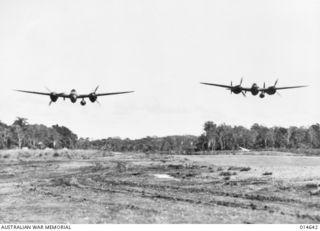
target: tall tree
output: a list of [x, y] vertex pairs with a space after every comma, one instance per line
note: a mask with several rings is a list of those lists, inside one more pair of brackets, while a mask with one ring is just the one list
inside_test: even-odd
[[308, 131], [311, 147], [316, 148], [320, 148], [320, 124], [314, 124], [309, 127]]
[[216, 143], [218, 138], [217, 129], [217, 125], [211, 121], [209, 121], [204, 124], [204, 129], [206, 136], [207, 140], [207, 144], [208, 148], [212, 150], [216, 149]]
[[23, 145], [25, 140], [26, 136], [27, 127], [28, 123], [26, 118], [18, 117], [17, 118], [14, 122], [12, 126], [12, 128], [17, 138], [18, 142], [18, 147], [21, 148], [22, 148]]
[[274, 147], [277, 148], [283, 148], [287, 147], [288, 141], [287, 136], [288, 138], [288, 129], [281, 127], [274, 127], [274, 140], [275, 142]]
[[267, 136], [267, 134], [269, 130], [267, 127], [257, 124], [254, 124], [251, 128], [251, 130], [253, 133], [255, 137], [255, 141], [254, 144], [255, 148], [266, 148], [268, 143]]

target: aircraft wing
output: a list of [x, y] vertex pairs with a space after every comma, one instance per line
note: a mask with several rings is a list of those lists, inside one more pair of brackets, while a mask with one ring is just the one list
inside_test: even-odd
[[284, 87], [277, 87], [276, 90], [280, 90], [289, 89], [297, 88], [308, 87], [305, 85], [303, 86], [298, 86]]
[[201, 84], [214, 86], [226, 88], [231, 89], [232, 87], [233, 86], [226, 85], [216, 84], [210, 83], [200, 82]]
[[[94, 94], [97, 96], [106, 96], [113, 95], [122, 94], [131, 93], [135, 91], [126, 91], [124, 92], [118, 92], [104, 93], [100, 93]], [[90, 94], [86, 94], [88, 95], [78, 95], [78, 98], [86, 98], [90, 97]]]
[[121, 94], [132, 93], [135, 91], [126, 91], [124, 92], [119, 92], [105, 93], [101, 93], [95, 94], [98, 96], [103, 96], [114, 95]]
[[[43, 95], [49, 96], [53, 93], [47, 92], [40, 92], [32, 91], [18, 90], [14, 90], [16, 91], [26, 93], [34, 94]], [[70, 96], [64, 93], [55, 93], [58, 97], [62, 97], [67, 98]]]
[[[289, 89], [300, 88], [307, 87], [307, 85], [303, 85], [301, 86], [297, 86], [283, 87], [276, 87], [275, 90], [282, 90]], [[263, 92], [268, 90], [268, 88], [259, 88], [259, 91]]]
[[33, 91], [18, 90], [15, 90], [15, 91], [27, 93], [34, 94], [43, 95], [50, 96], [50, 93], [37, 92]]

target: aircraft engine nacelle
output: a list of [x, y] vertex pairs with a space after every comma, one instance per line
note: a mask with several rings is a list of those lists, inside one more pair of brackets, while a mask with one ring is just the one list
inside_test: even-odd
[[92, 93], [89, 95], [89, 99], [93, 104], [97, 99], [97, 98], [96, 94]]
[[241, 93], [242, 91], [241, 87], [239, 86], [235, 86], [231, 89], [232, 93], [237, 94]]
[[56, 102], [58, 99], [58, 95], [55, 93], [51, 93], [50, 96], [50, 98], [52, 102]]
[[276, 88], [272, 86], [273, 87], [268, 87], [265, 92], [270, 95], [274, 95], [276, 92]]

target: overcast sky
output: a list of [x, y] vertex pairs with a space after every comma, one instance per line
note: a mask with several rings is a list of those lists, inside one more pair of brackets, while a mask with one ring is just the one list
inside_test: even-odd
[[[181, 134], [201, 135], [204, 122], [210, 120], [216, 123], [250, 126], [255, 122], [268, 126], [310, 125], [320, 121], [319, 101], [320, 97], [320, 1], [268, 0], [263, 1], [251, 0], [144, 0], [103, 0], [99, 1], [87, 0], [42, 0], [32, 1], [0, 0], [0, 121], [11, 124], [17, 116], [28, 118], [30, 123], [40, 123], [50, 126], [54, 124], [64, 125], [82, 137], [98, 138], [119, 136], [133, 138]], [[11, 89], [46, 91], [45, 87], [56, 91], [69, 92], [73, 87], [80, 93], [88, 93], [99, 84], [101, 92], [135, 90], [133, 94], [111, 96], [98, 99], [102, 105], [88, 103], [86, 107], [61, 100], [49, 107], [49, 97], [19, 93]], [[250, 86], [254, 83], [272, 85], [278, 77], [280, 86], [311, 85], [307, 88], [282, 91], [281, 95], [267, 96], [263, 99], [251, 96], [234, 95], [223, 89], [198, 84], [202, 81], [226, 84], [239, 82], [243, 75], [243, 86]]]

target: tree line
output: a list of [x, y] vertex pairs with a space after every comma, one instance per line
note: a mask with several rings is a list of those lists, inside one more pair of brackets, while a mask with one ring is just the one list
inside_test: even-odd
[[33, 124], [29, 124], [26, 118], [18, 117], [13, 123], [12, 125], [7, 125], [1, 122], [0, 123], [0, 149], [6, 149], [21, 148], [25, 147], [34, 149], [55, 148], [53, 149], [66, 148], [76, 148], [78, 139], [77, 135], [75, 134], [69, 129], [63, 126], [55, 125], [51, 127], [48, 127], [44, 125]]
[[199, 136], [186, 135], [159, 137], [147, 137], [139, 139], [123, 139], [116, 137], [103, 139], [91, 140], [87, 138], [80, 138], [66, 127], [57, 125], [50, 127], [43, 125], [33, 124], [29, 124], [27, 119], [19, 117], [10, 126], [0, 122], [0, 149], [4, 149], [21, 148], [25, 147], [33, 149], [38, 149], [51, 148], [58, 149], [62, 148], [75, 149], [98, 149], [121, 152], [155, 152], [188, 154], [199, 151], [234, 150], [238, 149], [242, 147], [250, 149], [258, 149], [283, 148], [287, 149], [312, 148], [316, 149], [320, 147], [320, 126], [318, 123], [307, 127], [300, 127], [292, 126], [288, 128], [282, 127], [267, 127], [259, 124], [255, 124], [248, 128], [241, 126], [232, 126], [224, 124], [218, 125], [211, 121], [206, 122], [203, 127], [203, 133]]
[[232, 126], [224, 124], [218, 125], [213, 122], [209, 121], [204, 124], [204, 132], [198, 139], [197, 148], [200, 150], [232, 150], [241, 147], [252, 149], [284, 148], [290, 149], [307, 148], [320, 148], [320, 126], [318, 123], [307, 127], [301, 127], [291, 126], [287, 128], [276, 126], [270, 128], [262, 125], [256, 124], [252, 125], [250, 129], [248, 129], [242, 126]]

